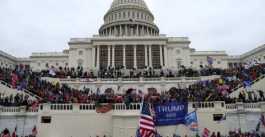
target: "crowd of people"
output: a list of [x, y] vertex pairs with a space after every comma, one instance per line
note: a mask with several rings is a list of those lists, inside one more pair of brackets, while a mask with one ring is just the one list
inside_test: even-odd
[[32, 104], [33, 104], [34, 101], [28, 98], [30, 97], [27, 95], [16, 93], [18, 94], [12, 95], [14, 94], [9, 95], [5, 95], [5, 93], [0, 93], [0, 105], [5, 106], [28, 106]]
[[12, 133], [8, 130], [10, 129], [5, 128], [4, 130], [0, 132], [0, 137], [36, 137], [38, 132], [37, 133], [37, 128], [38, 127], [34, 126], [31, 133], [30, 134], [25, 136], [19, 135], [17, 133], [17, 127], [15, 127], [15, 128], [12, 132]]
[[[232, 90], [240, 85], [250, 86], [252, 82], [265, 73], [265, 64], [258, 64], [251, 66], [245, 66], [243, 65], [236, 68], [224, 69], [213, 69], [209, 68], [205, 69], [201, 69], [199, 75], [209, 75], [214, 74], [219, 75], [222, 77], [217, 79], [200, 81], [191, 85], [187, 88], [176, 87], [166, 91], [159, 92], [154, 89], [150, 89], [145, 97], [145, 99], [153, 103], [171, 101], [192, 101], [196, 102], [209, 101], [224, 101], [227, 103], [233, 103], [237, 101], [250, 102], [256, 102], [265, 100], [263, 93], [263, 91], [259, 91], [257, 96], [256, 92], [241, 92], [238, 98], [230, 98], [228, 95], [234, 91]], [[138, 91], [134, 89], [129, 89], [125, 94], [118, 94], [111, 90], [102, 94], [97, 91], [93, 91], [90, 89], [77, 90], [69, 87], [70, 86], [49, 82], [40, 78], [51, 73], [47, 72], [32, 72], [29, 67], [27, 67], [20, 65], [14, 69], [0, 68], [0, 79], [12, 85], [12, 88], [15, 88], [19, 90], [26, 89], [42, 99], [37, 102], [66, 103], [124, 103], [128, 104], [134, 102], [140, 102], [143, 91]], [[18, 95], [6, 97], [0, 96], [0, 103], [3, 105], [21, 105], [30, 104], [27, 96]], [[61, 70], [60, 72], [54, 72], [54, 77], [65, 77], [69, 75], [71, 76], [75, 70], [70, 70], [73, 72], [65, 72]], [[192, 71], [184, 67], [180, 70], [181, 74], [193, 74]], [[84, 75], [82, 68], [78, 68], [76, 76], [79, 77], [83, 77]]]
[[42, 76], [54, 77], [61, 78], [136, 78], [143, 77], [147, 78], [164, 77], [195, 77], [204, 76], [217, 75], [221, 75], [223, 71], [222, 69], [206, 67], [200, 66], [200, 70], [196, 70], [189, 68], [184, 67], [186, 66], [180, 66], [182, 67], [178, 70], [177, 70], [166, 68], [155, 69], [150, 67], [146, 67], [143, 69], [126, 69], [123, 67], [118, 67], [114, 68], [114, 67], [103, 68], [97, 71], [93, 70], [88, 71], [84, 71], [83, 67], [72, 68], [64, 67], [60, 67], [57, 69], [53, 67], [47, 68], [46, 70], [42, 70]]

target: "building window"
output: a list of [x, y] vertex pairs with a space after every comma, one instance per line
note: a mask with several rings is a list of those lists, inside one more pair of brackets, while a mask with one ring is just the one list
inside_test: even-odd
[[58, 64], [60, 63], [56, 62], [56, 66], [60, 65]]
[[221, 64], [221, 61], [217, 61], [217, 64]]
[[135, 12], [132, 12], [132, 18], [135, 18]]
[[41, 63], [38, 63], [38, 66], [41, 66]]
[[115, 13], [115, 20], [117, 20], [117, 13]]
[[78, 54], [81, 55], [83, 55], [83, 51], [81, 49]]
[[79, 67], [82, 67], [83, 65], [83, 60], [82, 59], [78, 59], [77, 63]]
[[190, 63], [190, 64], [194, 64], [192, 60]]
[[47, 69], [49, 66], [49, 64], [47, 62], [46, 65]]
[[127, 13], [123, 12], [123, 18], [126, 18], [126, 14]]
[[181, 59], [177, 59], [177, 68], [181, 68], [182, 64], [182, 60]]
[[68, 66], [68, 63], [65, 63], [65, 66]]
[[176, 51], [176, 54], [180, 54], [181, 52], [178, 48]]

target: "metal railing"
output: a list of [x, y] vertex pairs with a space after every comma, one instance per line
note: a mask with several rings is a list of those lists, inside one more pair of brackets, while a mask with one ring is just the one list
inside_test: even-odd
[[[196, 81], [206, 79], [215, 79], [219, 77], [215, 76], [217, 77], [209, 76], [204, 76], [200, 77], [155, 77], [149, 78], [145, 77], [133, 78], [55, 78], [63, 82], [89, 82], [108, 81], [139, 81], [170, 81], [176, 81], [187, 80], [192, 80]], [[43, 78], [45, 78], [44, 76]]]
[[[265, 74], [263, 74], [255, 80], [251, 82], [251, 86], [252, 85], [264, 78], [265, 78]], [[238, 86], [231, 90], [234, 91], [235, 91], [245, 86], [243, 84], [239, 84]], [[233, 93], [233, 92], [232, 91], [232, 93]]]
[[[33, 97], [37, 99], [42, 99], [42, 98], [34, 94], [26, 89], [22, 89], [21, 91], [25, 93], [25, 94]], [[9, 88], [13, 89], [12, 87], [10, 84], [1, 80], [0, 79], [0, 83], [5, 86]], [[16, 90], [18, 89], [14, 89], [15, 90]]]
[[[61, 112], [65, 113], [70, 112], [96, 112], [97, 106], [94, 104], [41, 104], [38, 106], [40, 107], [35, 109], [31, 107], [28, 108], [24, 106], [20, 107], [8, 107], [0, 106], [0, 114], [3, 113], [37, 113], [42, 111], [47, 112]], [[264, 109], [265, 102], [251, 103], [244, 103], [240, 102], [233, 104], [226, 104], [223, 102], [190, 102], [188, 106], [189, 106], [189, 109], [205, 110], [209, 109], [216, 110], [220, 111], [221, 108], [224, 111], [233, 111], [233, 112], [245, 110], [248, 111], [265, 111], [261, 109]], [[127, 105], [123, 103], [118, 103], [116, 104], [112, 104], [112, 109], [110, 109], [114, 112], [125, 111], [139, 111], [140, 109], [141, 103], [132, 103], [129, 105]], [[107, 104], [101, 104], [101, 106], [107, 106]]]

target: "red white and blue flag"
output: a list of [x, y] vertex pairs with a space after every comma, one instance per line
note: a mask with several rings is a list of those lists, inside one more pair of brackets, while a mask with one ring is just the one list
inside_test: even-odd
[[194, 112], [192, 112], [186, 115], [188, 116], [185, 117], [185, 121], [187, 128], [188, 126], [191, 131], [198, 131], [198, 125], [197, 114], [195, 110]]
[[207, 57], [207, 61], [209, 65], [213, 65], [214, 59], [212, 57], [208, 56]]
[[155, 137], [157, 136], [155, 126], [154, 119], [152, 115], [152, 111], [150, 106], [149, 104], [144, 102], [142, 106], [142, 108], [140, 116], [139, 125], [139, 129], [137, 130], [136, 137]]

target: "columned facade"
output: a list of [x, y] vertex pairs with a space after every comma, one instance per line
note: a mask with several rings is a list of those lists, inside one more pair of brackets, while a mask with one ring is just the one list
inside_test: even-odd
[[167, 56], [166, 50], [166, 46], [162, 45], [150, 45], [138, 44], [134, 45], [125, 44], [121, 45], [98, 45], [96, 46], [92, 49], [93, 53], [96, 57], [94, 63], [96, 68], [106, 68], [110, 67], [119, 68], [123, 67], [128, 69], [132, 69], [134, 68], [139, 69], [143, 69], [146, 67], [150, 67], [155, 69], [159, 69], [164, 66], [165, 66], [166, 62], [166, 54]]

